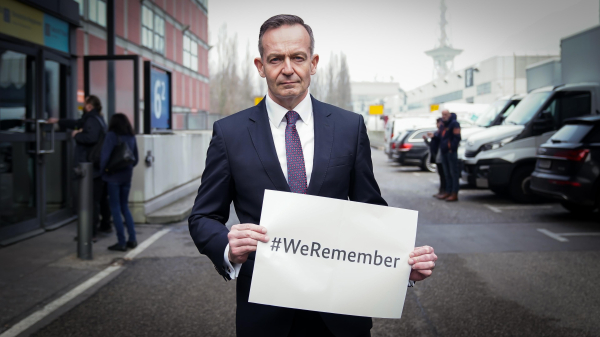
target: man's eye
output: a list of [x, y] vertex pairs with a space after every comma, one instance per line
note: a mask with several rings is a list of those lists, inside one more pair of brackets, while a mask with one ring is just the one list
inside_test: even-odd
[[271, 58], [271, 63], [279, 62], [280, 59], [278, 58], [273, 58], [272, 60]]

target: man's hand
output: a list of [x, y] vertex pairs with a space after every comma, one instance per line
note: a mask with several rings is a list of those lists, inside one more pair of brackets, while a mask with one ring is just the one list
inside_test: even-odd
[[79, 133], [83, 131], [80, 129], [78, 130], [73, 130], [71, 134], [71, 135], [73, 138]]
[[427, 137], [429, 138], [433, 138], [434, 137], [434, 133], [432, 132], [427, 132]]
[[52, 124], [54, 124], [58, 122], [59, 120], [59, 119], [55, 117], [50, 117], [52, 118], [48, 118], [47, 123]]
[[432, 275], [433, 270], [435, 266], [435, 262], [437, 258], [433, 248], [429, 246], [425, 246], [421, 247], [417, 247], [409, 254], [409, 258], [408, 262], [412, 267], [409, 279], [413, 281], [420, 281]]
[[239, 224], [232, 226], [228, 234], [229, 246], [228, 258], [233, 263], [243, 263], [247, 260], [248, 256], [251, 252], [256, 251], [258, 241], [267, 243], [270, 239], [265, 235], [267, 231], [265, 227], [254, 224]]

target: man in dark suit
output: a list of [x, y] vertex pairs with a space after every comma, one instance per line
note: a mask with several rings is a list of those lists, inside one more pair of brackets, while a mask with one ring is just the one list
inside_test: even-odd
[[[371, 318], [316, 312], [249, 303], [248, 299], [257, 243], [269, 241], [266, 228], [259, 225], [264, 193], [266, 189], [308, 194], [380, 205], [386, 205], [373, 174], [370, 146], [362, 116], [318, 101], [309, 95], [310, 76], [316, 73], [319, 56], [314, 53], [314, 40], [311, 28], [299, 17], [291, 15], [279, 15], [269, 19], [261, 26], [259, 38], [260, 57], [254, 61], [260, 75], [267, 80], [268, 93], [263, 101], [256, 106], [215, 122], [201, 184], [189, 221], [190, 233], [199, 251], [210, 258], [218, 272], [227, 280], [237, 278], [237, 336], [370, 336]], [[411, 281], [419, 281], [431, 275], [437, 258], [430, 246], [415, 248], [408, 261], [412, 266]], [[231, 201], [242, 224], [233, 226], [229, 232], [224, 225], [228, 219]], [[298, 206], [298, 212], [310, 211]]]

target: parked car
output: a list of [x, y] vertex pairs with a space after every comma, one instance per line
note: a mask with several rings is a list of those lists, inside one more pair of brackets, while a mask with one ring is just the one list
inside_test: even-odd
[[430, 132], [435, 132], [436, 128], [423, 128], [425, 129], [406, 130], [399, 135], [395, 140], [393, 144], [392, 159], [402, 165], [409, 166], [419, 166], [423, 171], [436, 172], [436, 165], [430, 163], [430, 154], [429, 147], [424, 141], [423, 136]]
[[573, 212], [592, 212], [600, 207], [600, 116], [595, 115], [568, 120], [565, 125], [538, 149], [536, 168], [531, 177], [531, 189], [537, 194], [559, 200], [566, 209]]
[[388, 158], [392, 159], [392, 154], [394, 141], [398, 139], [398, 137], [402, 132], [407, 130], [412, 129], [423, 127], [435, 127], [435, 117], [397, 117], [395, 118], [389, 118], [387, 122], [385, 127], [384, 138], [384, 153], [388, 155]]

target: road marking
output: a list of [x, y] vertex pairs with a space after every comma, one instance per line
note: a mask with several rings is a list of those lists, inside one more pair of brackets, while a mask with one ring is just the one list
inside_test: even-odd
[[556, 206], [550, 205], [525, 205], [503, 206], [493, 206], [488, 204], [484, 204], [485, 207], [496, 213], [502, 213], [503, 210], [519, 210], [540, 209], [551, 209], [555, 207]]
[[560, 242], [566, 242], [570, 241], [564, 236], [600, 236], [600, 232], [587, 232], [589, 233], [584, 232], [564, 233], [555, 233], [543, 228], [538, 228], [537, 230], [542, 233]]
[[430, 182], [434, 184], [439, 184], [440, 182], [440, 180], [439, 179], [435, 180], [437, 179], [429, 179]]
[[[22, 320], [0, 335], [0, 337], [15, 337], [56, 310], [110, 275], [121, 268], [122, 268], [122, 265], [113, 264], [95, 275], [59, 298], [48, 304], [41, 309], [33, 313], [29, 316]], [[151, 245], [154, 242], [171, 230], [171, 228], [167, 228], [155, 233], [149, 238], [143, 242], [125, 256], [125, 259], [131, 259], [136, 256]]]
[[568, 239], [561, 237], [561, 236], [546, 229], [540, 228], [537, 229], [537, 230], [542, 233], [560, 242], [565, 242], [569, 241]]
[[128, 260], [132, 259], [143, 251], [153, 243], [166, 234], [172, 229], [170, 228], [165, 228], [160, 231], [154, 234], [149, 238], [143, 242], [134, 249], [129, 252], [129, 253], [125, 255], [124, 259]]
[[492, 206], [488, 204], [485, 204], [483, 205], [492, 211], [496, 213], [502, 213], [502, 212], [499, 208]]
[[422, 174], [419, 173], [414, 172], [413, 175], [418, 177]]

